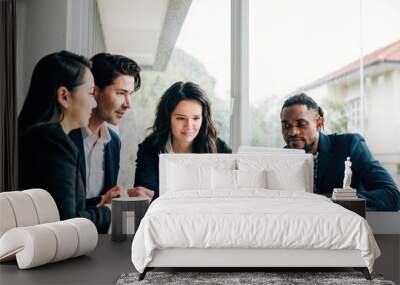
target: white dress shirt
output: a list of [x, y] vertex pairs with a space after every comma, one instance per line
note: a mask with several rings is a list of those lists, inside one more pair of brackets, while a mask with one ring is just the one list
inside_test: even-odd
[[171, 133], [168, 137], [168, 138], [165, 148], [166, 153], [173, 154], [175, 153], [172, 146], [171, 137]]
[[87, 199], [95, 197], [99, 195], [104, 185], [105, 175], [105, 164], [104, 153], [106, 144], [111, 140], [110, 134], [106, 124], [104, 123], [100, 129], [100, 138], [96, 141], [96, 136], [87, 126], [81, 129], [83, 138], [85, 155], [86, 175], [86, 197]]

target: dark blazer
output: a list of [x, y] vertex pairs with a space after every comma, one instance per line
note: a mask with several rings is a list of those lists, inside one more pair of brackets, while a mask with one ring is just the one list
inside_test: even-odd
[[111, 213], [109, 208], [104, 206], [98, 207], [87, 207], [85, 201], [86, 194], [82, 175], [79, 166], [80, 157], [78, 149], [62, 129], [58, 123], [45, 123], [31, 128], [22, 135], [19, 140], [19, 190], [31, 188], [42, 188], [48, 191], [52, 196], [58, 208], [61, 220], [79, 217], [83, 217], [92, 221], [96, 226], [100, 233], [106, 233], [110, 224]]
[[[154, 199], [159, 196], [159, 154], [164, 152], [158, 148], [154, 146], [153, 142], [150, 138], [146, 138], [138, 147], [134, 187], [140, 186], [145, 187], [151, 190], [155, 191]], [[226, 143], [218, 138], [217, 145], [218, 153], [232, 153], [232, 151]]]
[[371, 154], [363, 137], [357, 134], [339, 134], [325, 135], [320, 133], [318, 152], [317, 187], [317, 193], [332, 193], [333, 188], [340, 188], [343, 186], [344, 170], [344, 162], [348, 156], [352, 163], [352, 173], [353, 171], [351, 186], [356, 189], [358, 196], [367, 199], [367, 208], [381, 211], [396, 211], [400, 209], [400, 193], [395, 183], [390, 175], [382, 166]]
[[[117, 185], [117, 181], [120, 165], [120, 157], [121, 141], [117, 133], [110, 128], [108, 128], [111, 138], [111, 140], [106, 145], [104, 151], [104, 155], [105, 169], [104, 176], [105, 174], [104, 184], [99, 196], [88, 199], [86, 199], [87, 206], [96, 206], [101, 200], [101, 196], [105, 194], [109, 189]], [[86, 168], [84, 146], [82, 133], [81, 129], [75, 129], [70, 132], [69, 136], [75, 144], [79, 151], [80, 155], [80, 170], [82, 174], [83, 180], [84, 185], [86, 185]]]

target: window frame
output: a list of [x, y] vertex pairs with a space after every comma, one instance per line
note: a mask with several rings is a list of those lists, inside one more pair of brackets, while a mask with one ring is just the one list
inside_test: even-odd
[[231, 104], [230, 108], [231, 112], [230, 125], [230, 144], [233, 151], [236, 152], [241, 145], [250, 145], [251, 138], [249, 94], [249, 0], [231, 0]]

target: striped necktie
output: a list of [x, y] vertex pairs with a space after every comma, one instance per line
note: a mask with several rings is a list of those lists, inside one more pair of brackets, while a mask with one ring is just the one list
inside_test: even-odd
[[317, 183], [318, 167], [318, 151], [314, 156], [313, 154], [314, 164], [314, 179], [313, 192], [315, 193], [319, 193], [318, 188], [316, 187], [318, 187]]

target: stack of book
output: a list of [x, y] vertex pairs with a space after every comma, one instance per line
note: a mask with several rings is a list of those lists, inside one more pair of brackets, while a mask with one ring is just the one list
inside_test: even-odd
[[339, 200], [357, 199], [358, 198], [357, 196], [356, 189], [350, 189], [334, 188], [332, 199]]

